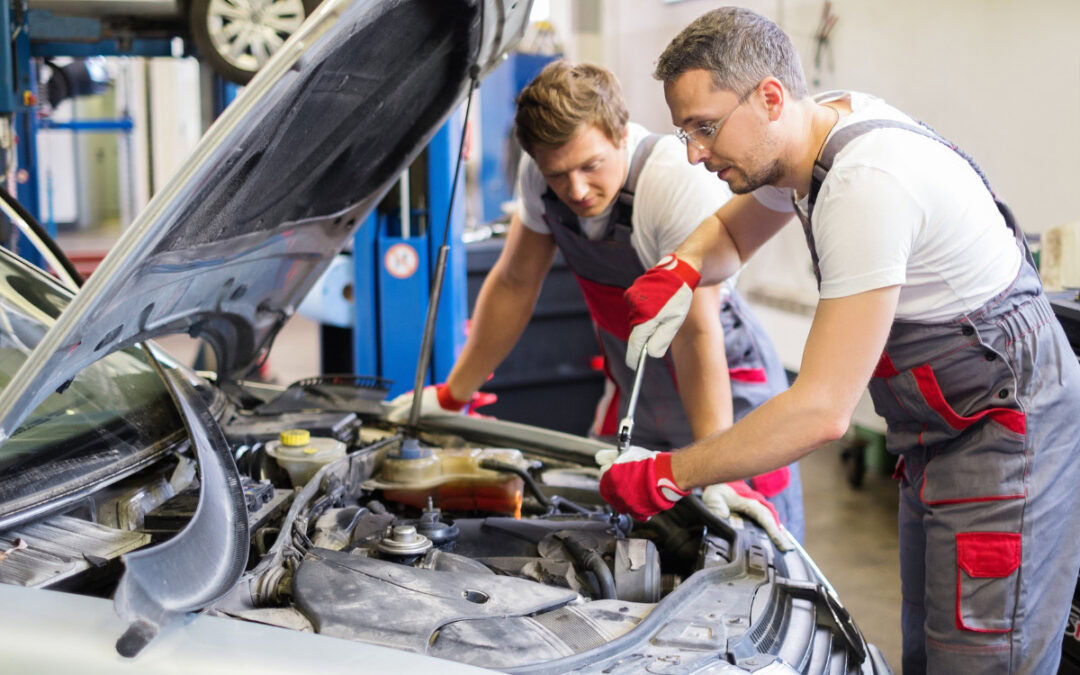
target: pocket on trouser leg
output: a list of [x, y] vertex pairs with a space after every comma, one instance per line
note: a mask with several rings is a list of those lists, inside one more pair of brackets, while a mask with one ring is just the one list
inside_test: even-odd
[[962, 532], [956, 534], [957, 583], [956, 594], [956, 625], [958, 629], [983, 633], [1007, 633], [1012, 631], [1018, 591], [1018, 576], [1021, 559], [1021, 537], [1020, 533], [996, 532]]

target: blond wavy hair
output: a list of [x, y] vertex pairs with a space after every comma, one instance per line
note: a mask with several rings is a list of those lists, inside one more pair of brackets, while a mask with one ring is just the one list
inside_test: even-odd
[[558, 60], [547, 65], [518, 96], [515, 120], [515, 134], [523, 149], [531, 155], [538, 146], [558, 147], [566, 143], [585, 125], [592, 124], [599, 128], [613, 144], [619, 145], [624, 137], [629, 114], [617, 80], [611, 72], [600, 66], [585, 63], [574, 65], [564, 60]]

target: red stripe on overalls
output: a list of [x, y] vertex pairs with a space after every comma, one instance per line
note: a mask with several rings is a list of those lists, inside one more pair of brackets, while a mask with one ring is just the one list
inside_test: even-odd
[[[929, 406], [936, 412], [952, 427], [957, 430], [963, 430], [987, 416], [1002, 426], [1018, 434], [1026, 434], [1026, 416], [1024, 412], [1014, 409], [998, 407], [985, 410], [970, 416], [961, 416], [948, 404], [930, 365], [925, 364], [912, 369], [912, 374], [921, 393]], [[886, 352], [883, 352], [873, 373], [873, 377], [888, 378], [896, 376], [899, 372]]]
[[764, 368], [733, 368], [729, 370], [729, 376], [731, 380], [747, 383], [767, 383], [767, 375]]
[[[926, 364], [911, 370], [916, 383], [927, 404], [955, 429], [964, 430], [987, 415], [994, 421], [1015, 432], [1022, 434], [1026, 434], [1026, 417], [1023, 412], [1005, 408], [992, 408], [968, 417], [959, 415], [947, 402], [930, 365]], [[928, 481], [926, 475], [929, 465], [923, 469], [923, 480], [920, 489], [920, 500], [929, 505], [938, 505], [998, 501], [1024, 498], [1025, 494], [993, 495], [935, 500], [926, 500], [924, 492]], [[884, 350], [873, 373], [873, 377], [888, 378], [899, 375], [899, 371]], [[894, 480], [904, 477], [904, 457], [900, 456], [893, 476]]]
[[873, 377], [886, 378], [892, 377], [898, 375], [899, 373], [892, 361], [887, 352], [883, 351], [876, 367], [872, 375]]
[[1026, 434], [1026, 414], [1017, 410], [1006, 408], [991, 408], [969, 416], [962, 416], [956, 413], [945, 399], [930, 365], [926, 364], [913, 369], [912, 373], [920, 390], [930, 407], [941, 416], [949, 425], [958, 430], [963, 430], [985, 417], [989, 416], [992, 420], [1004, 427], [1019, 434]]
[[[961, 416], [948, 404], [930, 365], [926, 364], [911, 370], [919, 389], [930, 408], [936, 412], [954, 429], [963, 430], [987, 416], [1004, 427], [1020, 434], [1026, 434], [1026, 417], [1023, 412], [1005, 408], [991, 408], [970, 416]], [[926, 500], [924, 493], [928, 480], [926, 473], [930, 467], [929, 462], [924, 469], [923, 485], [920, 489], [920, 500], [929, 505], [937, 505], [999, 501], [1024, 498], [1025, 494], [991, 495], [937, 500]]]
[[596, 433], [601, 436], [613, 436], [618, 432], [619, 420], [618, 414], [621, 398], [621, 391], [616, 382], [609, 369], [606, 356], [601, 356], [600, 361], [601, 369], [605, 376], [606, 380], [612, 384], [612, 393], [599, 428]]

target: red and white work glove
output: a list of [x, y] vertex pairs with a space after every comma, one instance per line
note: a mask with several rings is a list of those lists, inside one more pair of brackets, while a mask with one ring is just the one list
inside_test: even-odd
[[632, 369], [636, 368], [638, 356], [643, 348], [647, 348], [649, 356], [662, 359], [690, 308], [694, 290], [702, 276], [689, 264], [672, 254], [666, 256], [636, 280], [623, 296], [629, 307], [629, 321], [631, 329], [626, 352], [627, 365]]
[[[497, 399], [496, 394], [477, 392], [467, 401], [461, 401], [453, 397], [448, 388], [445, 384], [426, 386], [421, 393], [420, 418], [459, 414], [466, 412], [470, 413], [477, 408], [494, 403]], [[393, 422], [403, 422], [408, 419], [413, 402], [413, 392], [410, 391], [400, 395], [389, 401], [390, 410], [386, 418]]]
[[597, 452], [595, 458], [601, 469], [600, 494], [617, 512], [628, 514], [636, 520], [643, 521], [661, 511], [669, 509], [680, 499], [690, 493], [679, 488], [673, 478], [671, 468], [672, 453], [651, 451], [637, 446], [632, 446], [620, 455], [616, 449], [607, 449]]
[[[615, 449], [600, 450], [594, 457], [601, 468], [600, 492], [602, 497], [620, 513], [627, 513], [637, 520], [642, 521], [673, 506], [680, 499], [690, 493], [677, 487], [671, 472], [671, 458], [673, 453], [652, 451], [632, 445], [621, 457]], [[703, 490], [702, 499], [706, 506], [721, 518], [730, 519], [732, 512], [739, 513], [766, 531], [779, 551], [788, 551], [794, 549], [788, 533], [781, 525], [776, 509], [761, 493], [750, 488], [743, 480], [709, 486]]]
[[704, 489], [702, 499], [708, 508], [721, 518], [729, 519], [732, 512], [740, 513], [766, 531], [776, 547], [781, 551], [792, 551], [793, 545], [786, 530], [782, 528], [776, 509], [761, 493], [751, 488], [743, 481], [735, 481], [727, 483], [713, 485]]

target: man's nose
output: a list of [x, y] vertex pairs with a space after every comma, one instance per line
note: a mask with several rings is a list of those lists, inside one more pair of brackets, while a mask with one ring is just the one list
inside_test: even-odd
[[710, 154], [707, 150], [703, 150], [697, 146], [695, 142], [691, 140], [686, 144], [687, 152], [687, 157], [690, 164], [695, 165], [705, 160]]
[[569, 177], [570, 186], [569, 191], [569, 195], [572, 200], [579, 201], [583, 200], [588, 195], [588, 184], [584, 176], [576, 172], [572, 172]]

